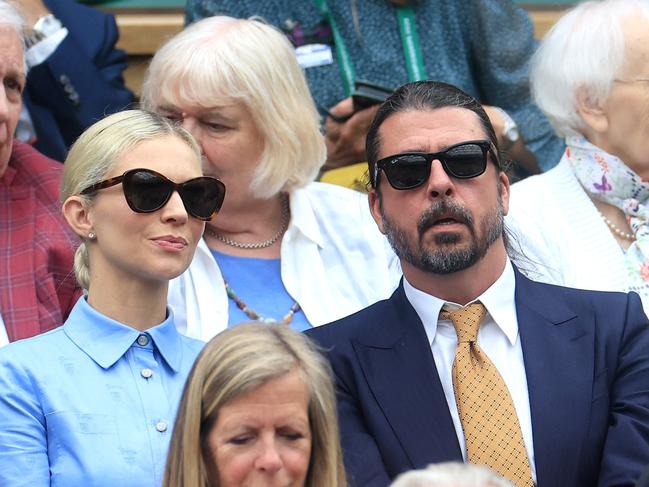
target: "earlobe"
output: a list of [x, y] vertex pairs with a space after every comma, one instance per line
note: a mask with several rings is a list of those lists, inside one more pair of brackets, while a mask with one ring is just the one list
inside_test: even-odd
[[62, 210], [63, 215], [71, 229], [82, 239], [86, 239], [90, 233], [94, 233], [93, 226], [88, 208], [88, 204], [86, 200], [79, 196], [75, 195], [67, 198], [63, 204]]
[[380, 196], [376, 189], [371, 189], [368, 194], [368, 201], [371, 214], [378, 227], [379, 231], [384, 234], [383, 220], [380, 205], [381, 207]]
[[575, 100], [576, 110], [584, 122], [586, 135], [590, 132], [599, 134], [608, 130], [608, 118], [606, 110], [601, 101], [597, 100], [584, 86], [576, 90]]
[[503, 215], [507, 215], [509, 208], [510, 184], [508, 176], [502, 171], [499, 175], [499, 188], [500, 196], [502, 204], [503, 211]]

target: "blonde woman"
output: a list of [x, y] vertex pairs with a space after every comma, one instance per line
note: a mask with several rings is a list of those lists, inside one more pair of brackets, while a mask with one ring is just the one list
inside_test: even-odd
[[300, 331], [339, 319], [391, 295], [401, 275], [398, 263], [384, 236], [380, 234], [370, 214], [366, 196], [351, 190], [313, 181], [325, 160], [325, 143], [319, 128], [319, 117], [291, 45], [282, 33], [260, 21], [213, 17], [195, 23], [168, 41], [153, 57], [143, 88], [143, 101], [147, 107], [179, 123], [194, 135], [202, 150], [205, 173], [218, 177], [228, 186], [228, 196], [217, 221], [208, 223], [191, 267], [170, 287], [170, 301], [182, 333], [207, 340], [227, 327], [252, 320], [279, 320]]
[[346, 487], [346, 483], [339, 438], [334, 392], [329, 365], [324, 357], [317, 352], [307, 337], [283, 325], [249, 323], [224, 331], [209, 342], [197, 360], [188, 380], [179, 409], [166, 467], [164, 487], [241, 487], [245, 485], [281, 485], [295, 487]]
[[202, 344], [178, 334], [172, 314], [166, 307], [168, 282], [188, 268], [206, 222], [219, 208], [226, 190], [220, 181], [201, 175], [199, 150], [189, 133], [155, 114], [139, 111], [125, 111], [108, 117], [89, 128], [73, 146], [65, 163], [61, 195], [65, 219], [82, 241], [75, 258], [75, 273], [87, 295], [79, 299], [63, 326], [45, 334], [10, 344], [0, 351], [0, 485], [59, 486], [85, 485], [100, 486], [160, 486], [171, 429], [182, 387]]

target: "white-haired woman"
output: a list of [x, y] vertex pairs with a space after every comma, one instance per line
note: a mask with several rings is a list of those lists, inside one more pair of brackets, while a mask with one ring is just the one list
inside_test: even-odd
[[277, 29], [258, 21], [211, 16], [192, 25], [166, 43], [153, 57], [143, 88], [143, 104], [179, 123], [194, 135], [202, 148], [205, 173], [217, 176], [228, 186], [228, 196], [217, 221], [208, 224], [190, 269], [171, 285], [170, 302], [176, 313], [182, 332], [207, 340], [226, 327], [250, 320], [278, 320], [302, 330], [341, 318], [387, 296], [395, 289], [400, 274], [394, 255], [371, 219], [366, 199], [357, 192], [313, 181], [325, 160], [325, 145], [319, 129], [319, 118], [305, 80], [289, 41]]
[[399, 475], [389, 487], [515, 487], [512, 483], [494, 472], [486, 466], [454, 462], [443, 462], [445, 463], [432, 464], [424, 469], [413, 470]]
[[523, 265], [536, 278], [569, 286], [603, 290], [636, 291], [649, 306], [649, 166], [649, 6], [648, 0], [605, 0], [582, 3], [561, 18], [544, 39], [532, 62], [531, 81], [535, 100], [553, 124], [558, 134], [566, 137], [567, 149], [558, 166], [542, 175], [533, 177], [512, 186], [509, 223], [518, 235], [528, 259]]
[[82, 241], [75, 257], [75, 274], [88, 295], [80, 298], [64, 324], [51, 332], [9, 344], [0, 350], [0, 486], [160, 486], [165, 458], [177, 405], [188, 373], [203, 344], [178, 333], [171, 313], [166, 306], [168, 282], [188, 268], [206, 222], [219, 208], [226, 188], [215, 178], [201, 176], [199, 147], [186, 131], [153, 113], [126, 111], [108, 117], [90, 127], [74, 144], [65, 162], [61, 194], [65, 219]]

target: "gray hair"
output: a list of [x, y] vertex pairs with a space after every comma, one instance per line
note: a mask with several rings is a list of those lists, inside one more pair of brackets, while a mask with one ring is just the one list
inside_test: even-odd
[[13, 2], [5, 0], [0, 0], [0, 26], [7, 26], [14, 29], [24, 46], [24, 34], [25, 22], [21, 14], [18, 6]]
[[577, 110], [576, 97], [579, 90], [583, 90], [594, 103], [601, 104], [606, 100], [613, 83], [623, 66], [625, 57], [625, 40], [623, 28], [623, 21], [633, 15], [649, 18], [649, 0], [604, 0], [583, 2], [564, 15], [547, 33], [531, 61], [530, 81], [533, 99], [550, 121], [558, 135], [567, 136], [580, 133], [585, 127]]
[[156, 52], [147, 71], [142, 90], [142, 104], [149, 110], [158, 111], [163, 103], [186, 104], [209, 108], [234, 101], [242, 103], [247, 107], [263, 137], [264, 149], [250, 188], [257, 197], [269, 198], [281, 191], [290, 191], [304, 186], [314, 180], [326, 157], [326, 149], [320, 129], [319, 117], [303, 73], [290, 43], [279, 30], [257, 19], [238, 19], [222, 16], [215, 16], [196, 22], [172, 38]]
[[461, 463], [457, 462], [444, 462], [446, 463], [432, 464], [425, 469], [415, 470], [401, 474], [395, 480], [390, 487], [515, 487], [512, 483], [494, 472], [486, 466]]

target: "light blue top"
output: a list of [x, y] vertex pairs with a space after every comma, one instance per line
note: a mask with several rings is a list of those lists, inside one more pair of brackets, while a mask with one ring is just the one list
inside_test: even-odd
[[[211, 251], [225, 279], [239, 298], [251, 309], [258, 313], [264, 319], [281, 321], [296, 301], [289, 294], [285, 287], [281, 277], [281, 259], [270, 259], [243, 257], [227, 255], [211, 249]], [[233, 300], [228, 299], [228, 328], [252, 320], [237, 306]], [[312, 327], [301, 309], [293, 317], [290, 327], [298, 331], [303, 331]]]
[[81, 297], [63, 326], [42, 335], [12, 343], [0, 349], [0, 486], [14, 487], [21, 486], [100, 486], [141, 487], [161, 485], [166, 454], [176, 411], [186, 378], [203, 343], [180, 335], [177, 331], [170, 310], [165, 321], [143, 333], [106, 317], [96, 311]]

